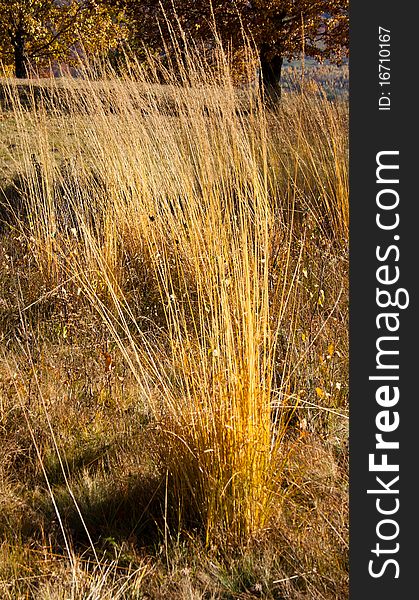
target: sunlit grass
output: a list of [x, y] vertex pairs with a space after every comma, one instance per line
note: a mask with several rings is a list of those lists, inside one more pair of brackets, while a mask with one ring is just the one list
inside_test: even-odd
[[[94, 534], [85, 518], [93, 506], [111, 505], [112, 480], [117, 494], [127, 485], [127, 473], [139, 468], [144, 451], [157, 477], [155, 523], [162, 536], [167, 562], [170, 542], [196, 530], [206, 548], [225, 551], [266, 535], [277, 518], [293, 519], [297, 531], [307, 510], [297, 499], [312, 496], [305, 490], [310, 451], [300, 474], [301, 445], [323, 436], [325, 447], [312, 452], [327, 461], [318, 478], [331, 478], [332, 453], [344, 443], [347, 414], [347, 364], [346, 315], [348, 211], [347, 108], [343, 101], [329, 102], [313, 83], [294, 94], [285, 94], [277, 107], [267, 106], [254, 90], [234, 88], [226, 60], [221, 54], [216, 77], [205, 63], [191, 56], [180, 79], [166, 71], [164, 86], [154, 64], [132, 66], [123, 76], [104, 72], [101, 79], [68, 80], [44, 94], [28, 83], [28, 106], [11, 84], [8, 91], [18, 146], [7, 158], [18, 174], [7, 190], [6, 218], [22, 248], [13, 260], [5, 249], [3, 262], [16, 278], [18, 345], [4, 356], [6, 386], [2, 399], [3, 416], [18, 407], [31, 434], [24, 441], [37, 450], [30, 459], [41, 466], [33, 476], [49, 481], [48, 494], [57, 515], [64, 514], [60, 535], [66, 539], [66, 522], [81, 520], [80, 534], [95, 551]], [[60, 390], [54, 382], [65, 361], [60, 352], [93, 339], [92, 328], [99, 329], [93, 346], [77, 352], [79, 365], [88, 356], [94, 375], [69, 374]], [[109, 581], [110, 567], [102, 567], [96, 554], [97, 574], [87, 582], [90, 597], [119, 597]], [[33, 350], [42, 325], [42, 306], [50, 302], [59, 322], [42, 330], [42, 337], [55, 339], [55, 349]], [[131, 495], [125, 504], [139, 522], [153, 510], [142, 497], [136, 514]], [[77, 557], [68, 538], [67, 553], [73, 572]], [[301, 569], [311, 594], [317, 577]], [[148, 445], [141, 446], [136, 435], [143, 426]], [[148, 571], [140, 566], [135, 575], [139, 586]], [[72, 306], [89, 324], [71, 318]], [[141, 426], [129, 428], [133, 413]], [[62, 394], [69, 406], [53, 398]], [[28, 400], [35, 394], [36, 408]], [[335, 524], [327, 535], [335, 536]]]

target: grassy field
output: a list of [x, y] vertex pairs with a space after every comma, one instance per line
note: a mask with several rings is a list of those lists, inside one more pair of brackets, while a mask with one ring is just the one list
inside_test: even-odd
[[153, 69], [132, 65], [126, 76], [25, 83], [22, 92], [12, 80], [3, 80], [1, 98], [0, 303], [0, 596], [6, 600], [35, 599], [342, 599], [348, 595], [348, 106], [342, 93], [332, 101], [311, 79], [273, 105], [264, 103], [253, 89], [236, 89], [221, 57], [217, 76], [195, 56], [176, 79], [167, 70], [164, 83]]

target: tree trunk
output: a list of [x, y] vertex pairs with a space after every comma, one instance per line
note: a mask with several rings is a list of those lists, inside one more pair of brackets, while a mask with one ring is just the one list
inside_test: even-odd
[[28, 74], [28, 68], [26, 51], [25, 44], [25, 34], [22, 28], [18, 28], [13, 38], [12, 43], [14, 50], [14, 56], [15, 76], [18, 78], [26, 78]]
[[283, 57], [279, 54], [274, 54], [268, 53], [268, 48], [262, 45], [260, 52], [260, 87], [267, 99], [275, 101], [281, 97], [281, 74], [283, 62]]

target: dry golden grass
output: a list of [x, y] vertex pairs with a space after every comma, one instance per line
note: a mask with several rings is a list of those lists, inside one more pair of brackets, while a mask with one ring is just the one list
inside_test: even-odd
[[220, 53], [217, 77], [197, 56], [176, 79], [167, 71], [163, 87], [152, 66], [132, 65], [125, 75], [65, 82], [45, 93], [29, 83], [24, 101], [14, 85], [3, 84], [7, 100], [2, 123], [16, 132], [13, 150], [4, 145], [1, 155], [14, 175], [4, 185], [0, 291], [0, 324], [4, 347], [0, 367], [2, 534], [0, 586], [4, 598], [342, 598], [347, 592], [347, 255], [348, 218], [347, 107], [344, 100], [328, 101], [312, 83], [296, 94], [285, 94], [278, 106], [266, 106], [252, 88], [237, 90], [230, 81], [228, 63]]

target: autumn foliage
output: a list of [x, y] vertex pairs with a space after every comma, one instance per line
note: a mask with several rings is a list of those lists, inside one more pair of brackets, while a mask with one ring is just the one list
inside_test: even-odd
[[130, 25], [131, 43], [140, 49], [145, 46], [160, 49], [167, 52], [175, 38], [177, 44], [202, 43], [208, 49], [217, 38], [237, 56], [241, 56], [240, 51], [249, 43], [254, 46], [259, 56], [261, 70], [265, 83], [275, 86], [280, 80], [283, 59], [291, 59], [302, 54], [321, 60], [330, 59], [338, 63], [347, 55], [349, 35], [348, 26], [348, 0], [239, 0], [232, 2], [225, 0], [174, 0], [120, 0], [120, 5], [124, 10]]
[[188, 44], [199, 45], [208, 52], [214, 47], [214, 40], [222, 41], [238, 65], [243, 61], [243, 49], [250, 44], [255, 48], [260, 64], [260, 73], [266, 85], [274, 87], [279, 84], [283, 60], [303, 54], [321, 60], [327, 58], [339, 63], [348, 52], [348, 0], [238, 0], [234, 2], [225, 0], [64, 0], [2, 0], [0, 4], [0, 58], [5, 65], [13, 65], [16, 77], [26, 77], [29, 67], [55, 60], [68, 62], [90, 54], [104, 54], [114, 50], [131, 50], [139, 57], [150, 51], [160, 57], [174, 54], [173, 45], [185, 51]]
[[121, 41], [124, 32], [118, 12], [94, 0], [2, 0], [0, 4], [0, 59], [6, 66], [13, 65], [15, 75], [20, 78], [27, 76], [31, 66], [35, 67], [40, 64], [48, 64], [53, 60], [69, 62], [87, 53], [105, 53]]

